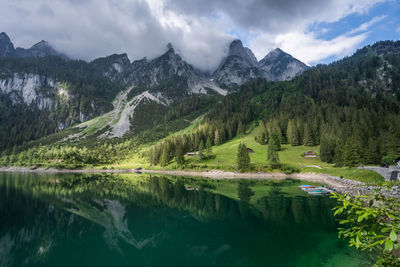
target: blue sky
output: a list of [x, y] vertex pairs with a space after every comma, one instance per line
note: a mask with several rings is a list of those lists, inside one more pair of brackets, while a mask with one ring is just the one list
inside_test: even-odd
[[[400, 5], [398, 1], [391, 1], [389, 2], [381, 3], [372, 8], [366, 14], [352, 14], [334, 23], [316, 23], [311, 25], [307, 30], [309, 31], [318, 33], [318, 39], [330, 40], [340, 35], [348, 33], [364, 24], [367, 26], [362, 32], [366, 32], [368, 33], [365, 39], [359, 44], [357, 49], [381, 40], [400, 40]], [[340, 58], [334, 55], [321, 60], [317, 63], [327, 63]], [[371, 21], [374, 22], [374, 18], [376, 22], [370, 25], [366, 25]]]

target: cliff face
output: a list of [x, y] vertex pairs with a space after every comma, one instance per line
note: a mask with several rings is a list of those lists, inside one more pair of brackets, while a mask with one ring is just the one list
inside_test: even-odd
[[14, 73], [12, 77], [3, 79], [0, 79], [0, 94], [7, 95], [9, 96], [13, 104], [20, 104], [24, 103], [27, 105], [32, 105], [36, 107], [41, 110], [46, 108], [50, 108], [53, 104], [53, 98], [49, 96], [49, 92], [44, 92], [40, 89], [45, 87], [49, 89], [54, 93], [56, 90], [60, 90], [59, 83], [45, 77], [41, 76], [37, 74], [29, 73], [22, 74]]

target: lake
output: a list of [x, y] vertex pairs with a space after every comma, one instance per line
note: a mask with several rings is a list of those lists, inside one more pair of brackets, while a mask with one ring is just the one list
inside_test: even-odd
[[370, 261], [367, 255], [348, 247], [346, 242], [337, 238], [337, 224], [331, 210], [336, 203], [328, 197], [310, 197], [296, 187], [303, 183], [295, 180], [275, 181], [252, 181], [210, 180], [198, 178], [128, 174], [46, 174], [0, 173], [0, 267], [7, 266], [169, 266], [362, 266], [368, 266]]

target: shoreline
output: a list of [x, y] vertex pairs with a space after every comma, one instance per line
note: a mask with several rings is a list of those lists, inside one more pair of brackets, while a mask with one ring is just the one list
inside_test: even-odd
[[216, 180], [229, 179], [243, 179], [266, 180], [282, 180], [290, 178], [305, 181], [321, 183], [333, 188], [340, 193], [344, 193], [359, 194], [365, 188], [365, 184], [362, 182], [325, 174], [311, 172], [307, 173], [299, 173], [287, 174], [279, 172], [262, 172], [254, 173], [248, 172], [244, 173], [223, 171], [219, 170], [199, 171], [176, 170], [172, 171], [168, 170], [152, 170], [144, 169], [140, 170], [130, 169], [70, 169], [38, 168], [16, 167], [0, 167], [0, 172], [34, 173], [50, 173], [48, 174], [57, 173], [138, 173], [157, 174], [181, 176], [186, 176], [207, 178]]

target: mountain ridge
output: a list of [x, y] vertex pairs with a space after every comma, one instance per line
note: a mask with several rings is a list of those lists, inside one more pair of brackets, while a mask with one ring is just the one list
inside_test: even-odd
[[30, 57], [39, 57], [52, 56], [59, 57], [65, 60], [70, 60], [70, 58], [63, 54], [57, 51], [46, 41], [42, 40], [34, 45], [27, 49], [19, 47], [15, 48], [10, 38], [5, 32], [0, 32], [0, 56], [23, 58]]

